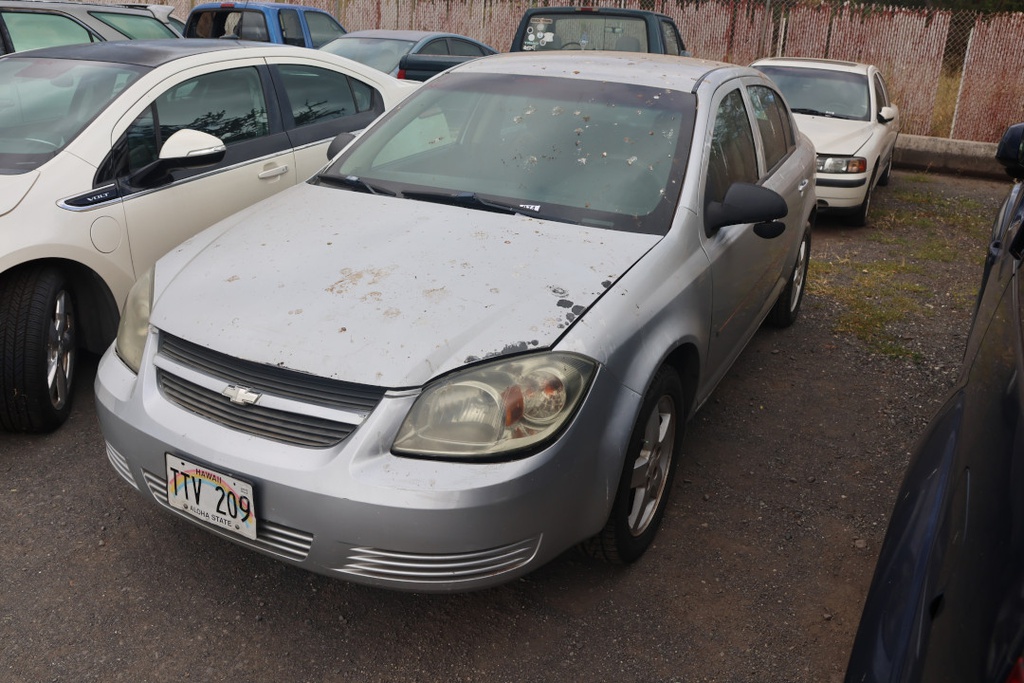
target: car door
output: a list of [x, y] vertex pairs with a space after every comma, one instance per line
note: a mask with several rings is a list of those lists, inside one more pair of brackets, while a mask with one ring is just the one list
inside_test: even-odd
[[[248, 64], [235, 63], [229, 67], [189, 71], [169, 78], [146, 98], [145, 108], [135, 115], [115, 144], [107, 164], [120, 192], [136, 275], [140, 274], [165, 252], [207, 226], [297, 182], [290, 141], [282, 128], [276, 106], [269, 106], [263, 82], [270, 79], [261, 60], [245, 60]], [[185, 127], [213, 134], [225, 143], [227, 150], [222, 161], [207, 167], [177, 170], [154, 178], [146, 172], [157, 158], [160, 146], [172, 133]]]
[[[729, 225], [713, 230], [707, 226], [701, 239], [711, 267], [713, 296], [712, 326], [708, 354], [708, 366], [714, 383], [721, 377], [763, 320], [782, 284], [783, 265], [790, 247], [799, 235], [791, 207], [784, 234], [771, 240], [755, 235], [752, 224]], [[785, 160], [766, 170], [760, 135], [755, 126], [754, 107], [741, 81], [736, 80], [719, 88], [712, 100], [713, 123], [709, 126], [703, 207], [722, 200], [731, 184], [738, 182], [761, 184], [777, 191], [788, 181]]]
[[384, 111], [384, 98], [372, 85], [347, 74], [309, 63], [279, 62], [271, 66], [285, 128], [294, 152], [297, 177], [301, 180], [307, 179], [325, 165], [327, 148], [331, 140], [340, 133], [357, 131], [365, 127]]

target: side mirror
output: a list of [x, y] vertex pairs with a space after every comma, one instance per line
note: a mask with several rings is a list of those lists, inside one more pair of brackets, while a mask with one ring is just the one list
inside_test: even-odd
[[1003, 165], [1008, 175], [1018, 180], [1024, 179], [1024, 123], [1017, 123], [1009, 127], [1004, 133], [997, 147], [996, 160]]
[[224, 157], [227, 148], [220, 139], [205, 132], [189, 129], [181, 129], [170, 136], [160, 149], [158, 159], [135, 171], [127, 180], [129, 186], [135, 188], [152, 188], [170, 181], [169, 173], [174, 170], [189, 168], [199, 168], [219, 163]]
[[[784, 199], [777, 193], [765, 187], [745, 182], [736, 182], [729, 187], [722, 202], [710, 202], [705, 212], [705, 231], [709, 236], [719, 229], [729, 225], [752, 223], [761, 224], [774, 223], [788, 215], [788, 207]], [[780, 226], [784, 227], [784, 223], [770, 226], [755, 226], [755, 233], [767, 239], [776, 237], [782, 233]]]
[[898, 111], [895, 107], [889, 106], [883, 106], [879, 111], [877, 118], [880, 123], [887, 123], [895, 119]]
[[337, 135], [331, 142], [328, 147], [327, 154], [327, 159], [332, 159], [350, 143], [356, 136], [352, 133], [348, 132], [344, 132]]

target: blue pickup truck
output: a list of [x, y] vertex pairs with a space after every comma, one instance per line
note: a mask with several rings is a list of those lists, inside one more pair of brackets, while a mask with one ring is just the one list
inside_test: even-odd
[[314, 7], [272, 2], [213, 2], [196, 5], [189, 13], [183, 33], [186, 38], [229, 38], [286, 44], [305, 47], [318, 48], [346, 33], [341, 24], [331, 15], [325, 11]]

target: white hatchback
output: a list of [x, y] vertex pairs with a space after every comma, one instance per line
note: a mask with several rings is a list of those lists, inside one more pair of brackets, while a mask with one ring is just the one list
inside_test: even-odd
[[751, 65], [768, 75], [778, 86], [791, 108], [798, 126], [814, 143], [817, 153], [816, 185], [819, 209], [846, 215], [854, 225], [866, 225], [872, 192], [875, 186], [888, 184], [900, 122], [898, 108], [891, 102], [882, 73], [873, 65], [836, 60], [795, 58], [771, 58], [757, 61]]
[[220, 219], [310, 177], [327, 162], [327, 147], [337, 134], [361, 129], [419, 85], [403, 82], [364, 65], [324, 52], [278, 45], [179, 39], [138, 42], [110, 42], [50, 48], [9, 55], [0, 60], [0, 425], [7, 431], [48, 431], [60, 425], [68, 415], [78, 348], [101, 353], [115, 337], [121, 307], [134, 280], [170, 248]]

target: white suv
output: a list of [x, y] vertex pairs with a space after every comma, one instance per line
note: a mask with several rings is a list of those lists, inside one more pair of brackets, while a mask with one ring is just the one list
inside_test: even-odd
[[132, 39], [160, 39], [181, 37], [170, 6], [161, 5], [110, 5], [73, 2], [51, 2], [43, 0], [0, 0], [0, 54], [61, 45]]

